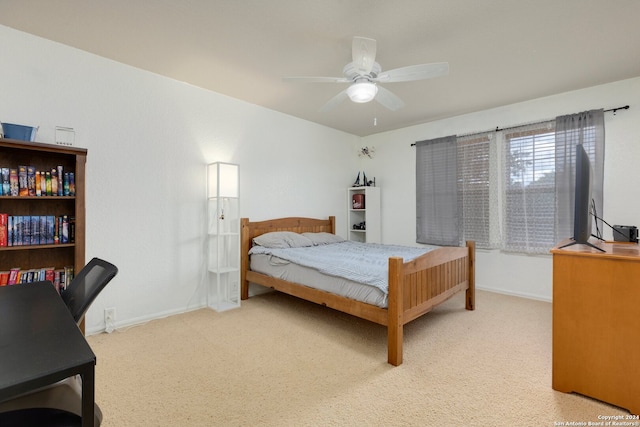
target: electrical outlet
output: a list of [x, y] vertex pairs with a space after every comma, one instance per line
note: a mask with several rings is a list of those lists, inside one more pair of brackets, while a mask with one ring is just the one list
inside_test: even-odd
[[105, 329], [108, 333], [112, 332], [115, 328], [115, 308], [107, 308], [104, 312], [105, 325]]

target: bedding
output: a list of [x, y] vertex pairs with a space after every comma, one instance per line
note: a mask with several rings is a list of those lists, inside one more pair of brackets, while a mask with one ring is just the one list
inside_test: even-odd
[[250, 261], [250, 267], [252, 271], [264, 274], [271, 277], [296, 283], [333, 294], [379, 307], [386, 308], [388, 303], [388, 295], [376, 287], [356, 282], [340, 277], [328, 275], [322, 273], [315, 269], [296, 264], [273, 255], [257, 254], [252, 254]]
[[313, 246], [315, 244], [309, 238], [298, 233], [286, 231], [280, 231], [276, 232], [271, 232], [258, 236], [253, 239], [253, 244], [268, 248], [293, 248]]
[[301, 234], [308, 238], [312, 241], [314, 245], [318, 245], [342, 242], [346, 240], [342, 237], [338, 235], [325, 232], [306, 232]]
[[405, 262], [410, 261], [436, 248], [432, 246], [421, 248], [349, 241], [342, 241], [338, 243], [330, 243], [312, 246], [289, 248], [256, 246], [252, 247], [248, 254], [262, 254], [269, 255], [313, 269], [325, 274], [376, 287], [386, 295], [388, 291], [388, 258], [394, 256], [403, 258]]

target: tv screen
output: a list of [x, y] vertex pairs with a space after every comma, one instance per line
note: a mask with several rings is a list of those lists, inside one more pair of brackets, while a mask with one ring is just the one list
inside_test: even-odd
[[591, 231], [592, 223], [590, 209], [592, 197], [591, 196], [591, 176], [592, 172], [590, 159], [582, 144], [577, 144], [575, 158], [575, 179], [574, 202], [574, 221], [573, 242], [561, 247], [565, 247], [578, 244], [587, 245], [601, 251], [602, 249], [588, 242], [591, 235]]
[[590, 215], [591, 191], [591, 167], [589, 157], [582, 144], [576, 144], [575, 171], [574, 231], [573, 240], [577, 243], [586, 243], [591, 236], [591, 225], [592, 223]]

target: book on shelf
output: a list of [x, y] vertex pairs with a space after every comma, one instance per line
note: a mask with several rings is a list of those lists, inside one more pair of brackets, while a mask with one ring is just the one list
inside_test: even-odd
[[31, 225], [31, 216], [25, 215], [21, 216], [22, 220], [22, 222], [21, 245], [25, 246], [31, 244], [31, 232], [32, 234]]
[[28, 196], [29, 194], [28, 185], [27, 170], [27, 166], [18, 166], [18, 183], [19, 193], [18, 191], [19, 196]]
[[55, 244], [55, 216], [50, 215], [45, 217], [45, 221], [43, 221], [44, 225], [44, 230], [45, 244]]
[[69, 286], [74, 277], [74, 268], [71, 266], [67, 266], [65, 267], [64, 268], [64, 291]]
[[57, 217], [52, 215], [9, 215], [5, 213], [0, 213], [0, 247], [5, 246], [26, 246], [47, 245], [65, 243], [75, 243], [75, 222], [73, 216], [63, 215]]
[[55, 279], [55, 269], [52, 267], [50, 267], [45, 269], [45, 273], [44, 278], [43, 280], [47, 280], [52, 282], [53, 283]]
[[45, 188], [46, 192], [43, 194], [50, 195], [52, 194], [52, 184], [51, 173], [50, 171], [46, 171], [45, 174]]
[[9, 271], [0, 271], [0, 286], [6, 286], [8, 285]]
[[18, 196], [19, 194], [19, 185], [18, 170], [16, 169], [11, 168], [10, 171], [10, 196]]
[[48, 192], [48, 195], [56, 195], [58, 194], [58, 183], [57, 168], [52, 168], [51, 171], [51, 193], [49, 194]]
[[20, 274], [20, 268], [11, 268], [9, 272], [8, 281], [8, 285], [16, 285]]
[[0, 246], [8, 246], [8, 214], [4, 213], [0, 213]]
[[64, 175], [63, 168], [60, 164], [57, 168], [58, 185], [57, 188], [57, 195], [60, 196], [64, 195]]
[[64, 244], [69, 243], [69, 220], [67, 215], [63, 215], [61, 219], [61, 229], [59, 235], [60, 233], [60, 243]]
[[38, 196], [42, 196], [41, 179], [41, 172], [39, 171], [35, 171], [35, 195]]
[[23, 216], [13, 216], [13, 230], [10, 229], [9, 242], [9, 246], [21, 246], [23, 241]]
[[75, 173], [73, 172], [69, 172], [68, 175], [68, 182], [69, 192], [69, 196], [75, 196], [76, 193], [75, 192], [76, 189], [75, 184]]
[[0, 167], [1, 178], [0, 183], [0, 196], [75, 196], [75, 174], [71, 171], [65, 170], [63, 166], [59, 165], [45, 171], [37, 170], [34, 166], [28, 165], [20, 165], [14, 168], [4, 166]]
[[1, 170], [2, 181], [2, 185], [0, 194], [3, 195], [7, 195], [7, 196], [11, 195], [10, 176], [10, 169], [6, 167], [2, 167]]
[[63, 188], [63, 195], [65, 196], [69, 196], [70, 194], [69, 171], [64, 173]]
[[71, 243], [75, 243], [76, 230], [76, 226], [75, 217], [70, 215], [69, 220], [69, 242]]
[[0, 272], [0, 286], [22, 285], [47, 280], [51, 282], [59, 293], [64, 292], [71, 282], [74, 276], [74, 270], [72, 266], [66, 266], [61, 268], [47, 267], [27, 269], [23, 269], [16, 267], [9, 270]]
[[27, 191], [29, 196], [36, 196], [36, 190], [35, 186], [36, 180], [36, 170], [34, 166], [28, 166], [26, 167], [27, 171]]

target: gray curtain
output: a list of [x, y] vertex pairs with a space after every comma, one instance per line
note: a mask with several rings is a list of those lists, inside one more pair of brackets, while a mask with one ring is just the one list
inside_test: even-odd
[[[575, 146], [582, 143], [590, 158], [592, 169], [592, 196], [598, 217], [603, 218], [603, 188], [604, 166], [604, 111], [600, 109], [563, 116], [556, 117], [556, 132], [555, 136], [556, 156], [555, 176], [556, 180], [556, 242], [560, 241], [573, 236], [574, 191], [575, 187]], [[592, 233], [602, 229], [602, 221], [592, 223]]]
[[416, 142], [416, 202], [417, 209], [416, 216], [417, 242], [421, 243], [445, 246], [457, 246], [461, 244], [461, 211], [457, 185], [457, 150], [456, 135], [429, 140]]

